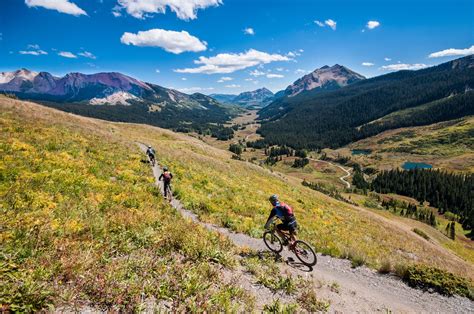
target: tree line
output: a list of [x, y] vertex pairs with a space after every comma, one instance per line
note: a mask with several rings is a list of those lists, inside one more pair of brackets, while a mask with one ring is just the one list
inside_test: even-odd
[[422, 203], [429, 202], [431, 206], [438, 208], [439, 212], [442, 214], [449, 212], [459, 216], [459, 221], [465, 230], [472, 230], [474, 226], [474, 174], [457, 174], [439, 170], [428, 170], [424, 169], [404, 170], [394, 169], [396, 170], [383, 171], [372, 181], [371, 186], [374, 191], [381, 193], [394, 193], [407, 196], [412, 197]]

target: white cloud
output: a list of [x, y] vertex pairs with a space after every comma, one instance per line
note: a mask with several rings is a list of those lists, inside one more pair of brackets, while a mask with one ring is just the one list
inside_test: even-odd
[[362, 66], [366, 66], [369, 67], [374, 66], [374, 63], [368, 62], [362, 62]]
[[253, 81], [253, 79], [251, 78], [246, 78], [245, 81]]
[[254, 70], [249, 73], [252, 76], [256, 77], [265, 75], [265, 73], [261, 71], [257, 70]]
[[213, 6], [219, 6], [223, 2], [220, 0], [118, 0], [118, 3], [121, 8], [125, 9], [127, 13], [136, 18], [142, 19], [158, 13], [166, 13], [167, 6], [171, 11], [175, 12], [178, 18], [184, 20], [197, 19], [197, 10]]
[[309, 72], [303, 69], [298, 69], [293, 73], [298, 74], [305, 74]]
[[41, 50], [23, 50], [18, 52], [20, 53], [18, 54], [27, 55], [32, 55], [37, 56], [41, 55], [45, 55], [49, 54], [45, 51]]
[[285, 71], [283, 70], [285, 69], [280, 67], [275, 69], [275, 70], [279, 72]]
[[227, 85], [224, 87], [229, 88], [239, 88], [242, 86], [235, 84], [229, 84], [231, 85]]
[[369, 29], [374, 29], [380, 26], [380, 22], [376, 21], [368, 21], [366, 27]]
[[329, 19], [324, 22], [324, 23], [331, 28], [331, 29], [336, 30], [337, 22], [333, 21], [335, 20]]
[[78, 55], [79, 55], [86, 58], [92, 59], [96, 59], [96, 56], [90, 52], [86, 51], [82, 51], [84, 52], [79, 52]]
[[160, 70], [158, 69], [155, 70], [156, 73], [160, 73]]
[[37, 50], [40, 49], [40, 46], [36, 44], [30, 44], [26, 47], [29, 49], [33, 49]]
[[179, 32], [160, 29], [153, 29], [146, 31], [140, 31], [136, 34], [126, 32], [122, 35], [121, 40], [122, 43], [128, 45], [133, 45], [143, 47], [160, 47], [167, 51], [175, 54], [179, 54], [183, 52], [190, 51], [197, 52], [206, 50], [207, 43], [198, 39], [198, 38], [189, 34], [188, 32], [184, 31]]
[[121, 11], [122, 8], [120, 6], [116, 5], [117, 6], [114, 6], [112, 10], [112, 14], [114, 17], [118, 17], [122, 16]]
[[25, 0], [25, 4], [29, 7], [41, 7], [52, 10], [55, 10], [59, 12], [76, 16], [87, 15], [87, 13], [82, 9], [75, 4], [66, 0]]
[[183, 78], [185, 77], [181, 78], [182, 81], [186, 81], [187, 79], [188, 78]]
[[231, 81], [234, 79], [231, 77], [221, 77], [220, 80], [216, 81], [219, 83], [222, 83], [226, 81]]
[[250, 35], [255, 35], [255, 32], [253, 28], [245, 28], [244, 31], [245, 34]]
[[429, 58], [435, 58], [451, 56], [465, 56], [469, 55], [474, 54], [474, 44], [470, 47], [465, 49], [459, 49], [451, 48], [429, 54]]
[[58, 53], [58, 55], [66, 58], [77, 58], [77, 56], [70, 52], [66, 51], [62, 51]]
[[270, 73], [266, 75], [266, 77], [271, 79], [274, 78], [283, 78], [284, 76], [285, 75], [277, 74]]
[[301, 53], [303, 53], [305, 51], [302, 49], [297, 50]]
[[325, 27], [325, 24], [322, 22], [318, 20], [315, 20], [314, 23], [318, 25], [320, 27]]
[[410, 70], [417, 70], [422, 69], [428, 67], [428, 65], [424, 64], [412, 64], [396, 63], [398, 64], [394, 64], [383, 66], [379, 69], [389, 71]]
[[279, 54], [271, 54], [253, 49], [247, 51], [242, 53], [222, 53], [212, 57], [199, 57], [199, 59], [194, 61], [195, 64], [202, 65], [195, 68], [176, 69], [175, 72], [182, 73], [200, 73], [211, 74], [222, 73], [224, 74], [233, 72], [254, 66], [279, 61], [288, 61], [292, 59]]
[[383, 59], [386, 61], [390, 61], [393, 59], [386, 57]]
[[211, 91], [215, 89], [212, 87], [190, 87], [188, 88], [178, 88], [178, 90], [184, 93], [191, 93], [200, 92]]

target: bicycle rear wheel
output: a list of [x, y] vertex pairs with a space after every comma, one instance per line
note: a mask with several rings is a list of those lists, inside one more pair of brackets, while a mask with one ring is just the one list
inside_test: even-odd
[[169, 185], [166, 190], [167, 190], [167, 197], [170, 202], [172, 201], [173, 197], [171, 190], [171, 188]]
[[311, 246], [305, 242], [298, 239], [295, 243], [294, 248], [293, 250], [296, 256], [304, 265], [308, 266], [312, 266], [316, 265], [317, 261], [317, 258], [315, 253]]
[[281, 239], [277, 236], [276, 236], [274, 232], [268, 231], [266, 231], [263, 236], [263, 239], [266, 246], [272, 251], [276, 253], [280, 253], [283, 249], [283, 245]]

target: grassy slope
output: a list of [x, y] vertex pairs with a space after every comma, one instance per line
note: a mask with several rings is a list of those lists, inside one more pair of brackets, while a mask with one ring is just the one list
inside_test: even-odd
[[[12, 156], [3, 160], [1, 194], [8, 193], [11, 180], [18, 178], [7, 174], [11, 172], [26, 173], [21, 185], [25, 193], [46, 193], [46, 198], [58, 204], [46, 212], [43, 205], [31, 206], [19, 211], [9, 211], [11, 203], [2, 203], [2, 224], [14, 227], [2, 229], [1, 238], [7, 244], [2, 266], [16, 276], [23, 276], [25, 269], [32, 269], [31, 277], [15, 279], [1, 293], [15, 289], [17, 282], [30, 280], [32, 293], [37, 293], [55, 278], [64, 278], [64, 281], [54, 282], [52, 296], [68, 302], [88, 298], [99, 304], [107, 305], [117, 301], [122, 292], [126, 291], [136, 298], [143, 291], [150, 295], [168, 293], [174, 299], [188, 301], [190, 307], [198, 302], [213, 296], [206, 306], [215, 306], [226, 292], [239, 299], [239, 293], [216, 281], [213, 263], [208, 263], [215, 258], [225, 266], [233, 263], [227, 252], [232, 250], [230, 246], [215, 236], [177, 218], [149, 186], [148, 168], [140, 163], [136, 147], [130, 142], [137, 140], [156, 146], [159, 161], [170, 166], [176, 177], [174, 189], [185, 204], [200, 214], [201, 218], [256, 236], [260, 235], [269, 210], [267, 199], [269, 194], [276, 193], [295, 208], [301, 227], [301, 237], [313, 243], [319, 250], [336, 256], [349, 254], [364, 256], [370, 265], [377, 266], [388, 259], [393, 263], [411, 263], [414, 255], [417, 262], [436, 266], [464, 276], [474, 274], [473, 261], [464, 261], [435, 243], [428, 242], [400, 225], [366, 210], [346, 205], [302, 186], [298, 183], [254, 165], [230, 159], [230, 152], [213, 148], [196, 139], [150, 126], [106, 122], [71, 116], [31, 104], [2, 99], [2, 128], [9, 131], [2, 133], [2, 154], [7, 151]], [[32, 153], [45, 152], [49, 142], [57, 142], [60, 137], [66, 139], [49, 147], [60, 150], [45, 155], [37, 167], [47, 166], [52, 158], [50, 168], [73, 172], [68, 177], [61, 174], [51, 178], [42, 172], [50, 181], [27, 181], [26, 177]], [[78, 186], [66, 181], [83, 177], [93, 182], [100, 179], [100, 184], [91, 185], [94, 189], [77, 190], [65, 199], [55, 199], [56, 195], [48, 188], [65, 189]], [[138, 286], [138, 279], [149, 269], [155, 271], [146, 282], [145, 291]], [[40, 241], [30, 244], [33, 238], [26, 236], [40, 229]], [[97, 200], [89, 193], [103, 193], [105, 198]], [[164, 262], [172, 263], [173, 272], [165, 271]], [[93, 163], [88, 167], [70, 167], [76, 163]], [[69, 161], [60, 157], [62, 152], [73, 156]], [[19, 254], [18, 249], [32, 247], [27, 253]], [[194, 275], [187, 276], [184, 267], [189, 267]], [[14, 149], [10, 148], [16, 138], [20, 144]], [[169, 258], [173, 251], [178, 251], [178, 258]], [[185, 287], [171, 285], [184, 280]], [[26, 144], [28, 151], [21, 151], [22, 143]], [[90, 160], [90, 151], [99, 156]], [[53, 219], [61, 219], [58, 228]], [[16, 230], [13, 235], [3, 230]], [[4, 266], [5, 261], [16, 265]], [[100, 207], [104, 200], [110, 203]], [[85, 277], [79, 281], [78, 273]], [[130, 304], [138, 304], [135, 298]], [[162, 241], [165, 234], [170, 238]], [[33, 194], [35, 200], [42, 198]], [[69, 142], [72, 147], [62, 145]], [[179, 289], [187, 293], [178, 294]]]
[[393, 263], [402, 262], [413, 262], [412, 257], [416, 255], [416, 261], [429, 264], [461, 274], [474, 274], [473, 261], [464, 261], [436, 243], [428, 243], [406, 228], [361, 208], [352, 207], [297, 184], [283, 176], [275, 174], [255, 165], [230, 159], [231, 153], [209, 146], [196, 139], [151, 127], [138, 125], [124, 125], [119, 128], [124, 136], [154, 145], [160, 162], [170, 167], [176, 178], [174, 188], [185, 205], [199, 214], [202, 220], [216, 223], [257, 237], [261, 235], [263, 225], [269, 212], [268, 196], [274, 193], [281, 195], [283, 200], [294, 207], [301, 226], [301, 237], [311, 242], [321, 251], [337, 256], [349, 254], [364, 256], [370, 265], [377, 266], [389, 258]]
[[133, 143], [121, 141], [114, 133], [113, 124], [73, 116], [28, 103], [1, 98], [0, 102], [1, 151], [0, 172], [0, 241], [2, 245], [0, 256], [0, 311], [8, 309], [21, 312], [38, 309], [50, 304], [90, 304], [97, 307], [106, 307], [114, 305], [115, 309], [129, 310], [136, 309], [144, 299], [151, 297], [170, 301], [183, 310], [201, 309], [214, 310], [232, 307], [228, 300], [252, 305], [240, 288], [222, 282], [218, 270], [222, 265], [230, 267], [234, 264], [232, 247], [228, 241], [180, 218], [162, 199], [152, 185], [149, 166], [139, 161], [143, 158]]
[[374, 152], [368, 157], [362, 156], [352, 157], [359, 160], [364, 164], [369, 165], [375, 165], [383, 169], [401, 165], [406, 161], [418, 161], [430, 163], [435, 167], [451, 170], [464, 171], [474, 171], [474, 116], [461, 119], [438, 123], [426, 126], [405, 128], [387, 131], [372, 137], [359, 141], [348, 146], [349, 149], [341, 149], [337, 151], [343, 154], [350, 154], [350, 149], [370, 149]]

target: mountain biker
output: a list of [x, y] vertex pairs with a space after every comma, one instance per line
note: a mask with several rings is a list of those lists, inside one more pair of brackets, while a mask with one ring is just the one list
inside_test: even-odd
[[276, 231], [283, 240], [285, 237], [281, 231], [289, 231], [290, 237], [290, 247], [292, 247], [296, 240], [297, 226], [297, 222], [291, 207], [284, 203], [279, 201], [278, 195], [272, 195], [269, 199], [273, 207], [264, 228], [268, 230], [271, 224], [276, 218], [281, 219], [282, 223], [277, 225]]
[[164, 186], [164, 194], [165, 198], [167, 197], [168, 189], [169, 188], [171, 183], [171, 178], [172, 180], [173, 176], [171, 172], [170, 173], [168, 169], [165, 165], [165, 167], [163, 167], [163, 171], [159, 178], [159, 181], [163, 180]]
[[152, 163], [154, 164], [155, 156], [155, 150], [150, 146], [152, 145], [148, 145], [148, 147], [146, 153]]

